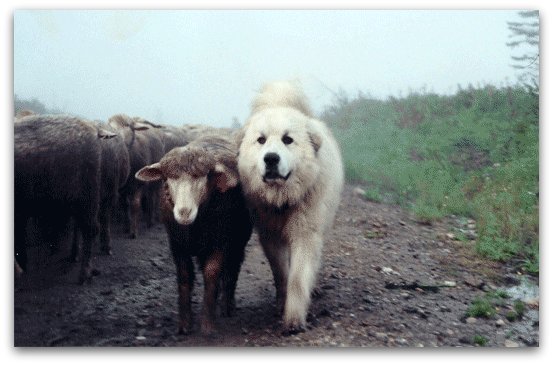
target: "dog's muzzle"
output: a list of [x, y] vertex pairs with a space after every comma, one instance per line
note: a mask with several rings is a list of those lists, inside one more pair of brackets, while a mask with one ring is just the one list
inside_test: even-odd
[[279, 167], [280, 157], [278, 154], [270, 152], [272, 153], [268, 153], [264, 156], [265, 168], [265, 173], [263, 177], [263, 181], [266, 182], [278, 180], [282, 180], [286, 181], [290, 175], [290, 171], [286, 176], [282, 176], [279, 171]]

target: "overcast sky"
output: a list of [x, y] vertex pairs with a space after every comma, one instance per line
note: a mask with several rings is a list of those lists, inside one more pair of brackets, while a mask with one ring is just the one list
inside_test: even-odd
[[510, 63], [511, 50], [505, 45], [509, 35], [506, 22], [518, 19], [516, 11], [479, 10], [411, 11], [364, 10], [254, 11], [239, 10], [217, 11], [112, 11], [40, 11], [16, 10], [14, 14], [14, 93], [21, 98], [37, 98], [48, 106], [94, 119], [106, 120], [113, 114], [124, 113], [170, 124], [203, 123], [229, 127], [234, 116], [242, 123], [248, 114], [249, 104], [256, 90], [266, 81], [281, 79], [300, 79], [317, 113], [334, 100], [332, 95], [342, 89], [352, 97], [360, 91], [381, 98], [423, 88], [440, 93], [454, 93], [458, 85], [490, 83], [497, 85], [514, 82], [516, 78]]

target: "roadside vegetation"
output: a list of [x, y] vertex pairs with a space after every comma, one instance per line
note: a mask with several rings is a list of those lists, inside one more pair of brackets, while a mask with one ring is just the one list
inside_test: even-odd
[[539, 250], [538, 245], [539, 215], [539, 98], [534, 89], [526, 87], [497, 87], [490, 86], [459, 88], [455, 94], [446, 96], [424, 91], [411, 93], [405, 97], [380, 100], [361, 94], [352, 100], [342, 95], [334, 105], [326, 108], [321, 117], [331, 125], [341, 145], [347, 178], [351, 182], [362, 183], [366, 188], [368, 199], [379, 202], [398, 204], [411, 210], [420, 222], [429, 224], [446, 216], [453, 215], [475, 219], [477, 235], [475, 248], [479, 254], [494, 260], [515, 262], [522, 270], [534, 274], [539, 273]]

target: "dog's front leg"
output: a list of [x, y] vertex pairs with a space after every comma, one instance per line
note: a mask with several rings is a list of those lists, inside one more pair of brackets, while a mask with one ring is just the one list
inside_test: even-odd
[[310, 295], [316, 281], [317, 273], [319, 268], [323, 241], [317, 233], [313, 233], [302, 239], [296, 239], [291, 242], [291, 257], [284, 316], [284, 333], [297, 333], [305, 330], [306, 320], [308, 310], [310, 302]]

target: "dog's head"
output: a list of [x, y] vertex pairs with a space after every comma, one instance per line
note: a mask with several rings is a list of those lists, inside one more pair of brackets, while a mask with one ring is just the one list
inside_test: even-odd
[[279, 207], [285, 204], [293, 205], [300, 201], [308, 190], [315, 182], [319, 172], [318, 155], [322, 140], [318, 133], [311, 128], [310, 118], [304, 114], [294, 109], [277, 107], [263, 110], [251, 117], [244, 128], [244, 132], [241, 141], [238, 162], [239, 170], [245, 186], [246, 191], [263, 199], [265, 203]]

